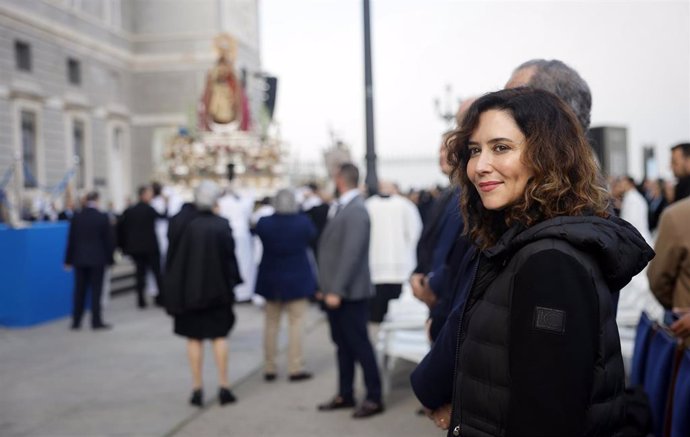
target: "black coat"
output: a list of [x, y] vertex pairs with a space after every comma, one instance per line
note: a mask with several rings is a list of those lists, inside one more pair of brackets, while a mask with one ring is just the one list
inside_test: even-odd
[[234, 302], [234, 287], [242, 282], [234, 252], [234, 242], [228, 220], [217, 216], [210, 212], [201, 212], [189, 220], [177, 239], [172, 242], [176, 247], [168, 264], [169, 268], [165, 276], [165, 303], [168, 313], [175, 315], [198, 310], [209, 309], [220, 306], [225, 306]]
[[103, 266], [113, 264], [114, 240], [108, 215], [88, 206], [73, 217], [70, 223], [65, 260], [65, 264], [77, 267], [88, 267]]
[[199, 212], [193, 203], [184, 203], [177, 214], [170, 219], [167, 233], [168, 243], [168, 249], [166, 257], [166, 270], [170, 268], [171, 261], [174, 257], [180, 241], [183, 232], [189, 222], [198, 216]]
[[413, 272], [427, 274], [432, 270], [433, 264], [434, 253], [446, 216], [446, 212], [449, 202], [453, 200], [455, 189], [454, 187], [447, 187], [433, 203], [423, 228], [417, 247], [417, 266]]
[[659, 198], [649, 200], [648, 217], [648, 226], [650, 231], [655, 231], [658, 225], [660, 218], [661, 214], [665, 208], [669, 206], [668, 202], [664, 196], [660, 194]]
[[622, 425], [624, 372], [611, 294], [619, 290], [636, 274], [643, 269], [654, 254], [637, 231], [625, 221], [614, 217], [608, 220], [596, 217], [560, 217], [545, 221], [525, 230], [515, 227], [508, 230], [494, 247], [485, 251], [460, 324], [456, 326], [458, 347], [453, 407], [449, 436], [457, 435], [455, 431], [466, 437], [541, 435], [576, 436], [610, 436]]
[[159, 253], [158, 243], [155, 231], [155, 223], [158, 218], [166, 218], [166, 216], [160, 214], [152, 207], [148, 203], [140, 202], [126, 209], [123, 213], [118, 224], [118, 242], [126, 254], [134, 255], [143, 254], [155, 254]]
[[58, 220], [61, 221], [70, 221], [76, 213], [75, 211], [71, 210], [64, 210], [58, 214]]
[[677, 202], [689, 196], [690, 196], [690, 176], [686, 176], [679, 178], [674, 191], [674, 202]]
[[328, 216], [329, 206], [328, 204], [322, 203], [304, 212], [309, 217], [316, 228], [316, 233], [315, 237], [311, 240], [310, 245], [314, 253], [315, 258], [318, 258], [318, 242], [321, 235], [326, 225], [328, 220]]

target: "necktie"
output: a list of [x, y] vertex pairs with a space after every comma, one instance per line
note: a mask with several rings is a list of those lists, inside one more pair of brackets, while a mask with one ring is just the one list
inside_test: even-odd
[[332, 219], [340, 212], [342, 208], [342, 204], [340, 202], [336, 201], [329, 212], [329, 218]]

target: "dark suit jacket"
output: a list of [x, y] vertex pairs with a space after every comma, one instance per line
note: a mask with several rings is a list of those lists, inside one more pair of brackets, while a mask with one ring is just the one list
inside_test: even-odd
[[329, 205], [324, 203], [314, 207], [304, 212], [311, 220], [315, 226], [317, 231], [315, 238], [312, 241], [310, 245], [316, 257], [318, 253], [318, 242], [321, 235], [327, 223], [328, 218], [327, 217], [329, 209]]
[[434, 252], [444, 221], [447, 217], [446, 212], [449, 202], [453, 200], [454, 187], [447, 187], [434, 202], [426, 220], [417, 247], [417, 266], [414, 271], [418, 273], [428, 274], [432, 270], [433, 264]]
[[309, 260], [307, 252], [310, 242], [315, 236], [317, 231], [309, 218], [303, 214], [275, 214], [271, 216], [261, 218], [257, 223], [255, 232], [261, 240], [263, 247], [263, 254], [259, 267], [255, 289], [256, 293], [270, 300], [288, 301], [313, 296], [316, 289], [315, 275]]
[[322, 292], [339, 294], [343, 299], [352, 301], [372, 298], [374, 294], [369, 265], [370, 219], [362, 197], [358, 195], [353, 199], [334, 217], [329, 220], [320, 238], [318, 254], [319, 280]]
[[68, 221], [72, 219], [72, 218], [76, 213], [75, 211], [71, 210], [64, 210], [58, 214], [58, 220], [61, 221]]
[[674, 202], [677, 202], [686, 198], [690, 196], [690, 176], [680, 177], [676, 185], [675, 190]]
[[113, 264], [114, 241], [108, 216], [94, 208], [88, 207], [75, 215], [70, 224], [65, 260], [65, 264], [77, 267], [87, 267], [104, 266], [108, 264]]
[[135, 205], [125, 210], [118, 225], [119, 229], [118, 236], [122, 238], [121, 245], [125, 253], [134, 255], [141, 254], [150, 254], [159, 253], [159, 249], [155, 229], [155, 223], [157, 218], [166, 218], [166, 216], [160, 214], [152, 207], [146, 203], [140, 202]]

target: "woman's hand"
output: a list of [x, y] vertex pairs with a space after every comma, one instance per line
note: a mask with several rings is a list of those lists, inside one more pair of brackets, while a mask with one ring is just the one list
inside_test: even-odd
[[451, 414], [451, 404], [447, 404], [431, 412], [427, 412], [428, 417], [433, 420], [437, 427], [443, 430], [447, 430], [450, 426]]

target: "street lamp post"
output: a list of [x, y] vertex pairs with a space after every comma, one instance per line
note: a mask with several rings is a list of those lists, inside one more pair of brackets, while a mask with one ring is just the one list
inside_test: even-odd
[[376, 194], [378, 190], [378, 184], [374, 135], [373, 87], [372, 80], [371, 44], [370, 27], [370, 15], [369, 0], [363, 0], [364, 37], [365, 91], [366, 121], [366, 160], [367, 170], [365, 182], [370, 195]]
[[443, 106], [439, 98], [434, 99], [434, 105], [438, 116], [445, 121], [449, 129], [452, 128], [455, 121], [455, 116], [457, 109], [462, 101], [461, 99], [457, 99], [457, 105], [454, 109], [452, 98], [452, 88], [450, 84], [446, 84], [445, 89], [445, 100]]

